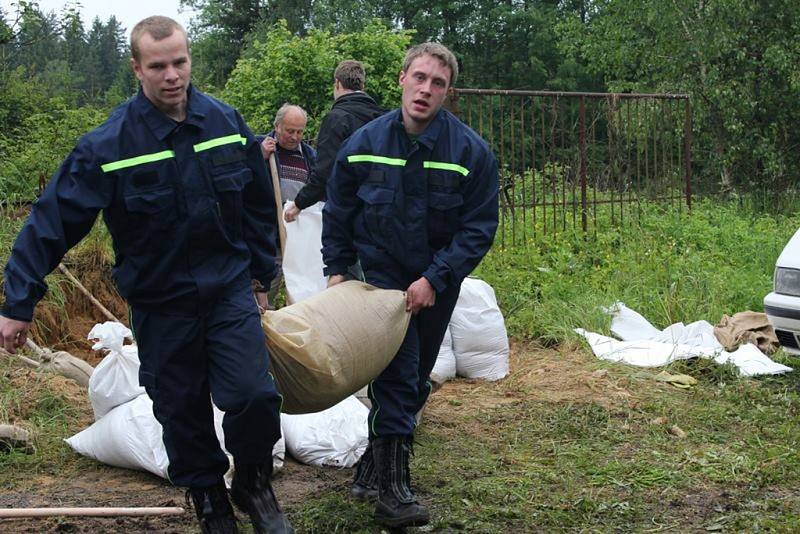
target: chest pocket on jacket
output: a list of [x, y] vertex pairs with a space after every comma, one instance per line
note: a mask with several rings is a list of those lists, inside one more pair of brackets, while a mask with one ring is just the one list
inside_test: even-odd
[[252, 171], [248, 168], [241, 168], [234, 170], [217, 175], [211, 175], [217, 199], [218, 214], [229, 236], [233, 238], [240, 238], [242, 234], [244, 208], [243, 191], [247, 184], [252, 181]]
[[170, 246], [171, 240], [170, 236], [176, 220], [176, 202], [174, 189], [170, 187], [161, 187], [142, 191], [134, 189], [127, 192], [124, 197], [124, 202], [128, 217], [127, 228], [133, 247], [137, 248], [144, 246], [158, 250], [163, 250]]
[[378, 240], [377, 244], [387, 247], [393, 238], [392, 224], [396, 214], [394, 204], [395, 190], [370, 184], [364, 184], [359, 187], [357, 195], [363, 202], [363, 217], [366, 233]]
[[460, 209], [463, 205], [464, 201], [461, 193], [457, 191], [428, 191], [428, 228], [430, 244], [435, 248], [440, 248], [447, 245], [459, 227], [459, 221]]

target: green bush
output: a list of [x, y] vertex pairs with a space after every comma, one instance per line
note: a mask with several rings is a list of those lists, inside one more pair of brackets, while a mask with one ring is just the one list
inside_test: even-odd
[[31, 200], [35, 198], [40, 174], [49, 179], [72, 149], [80, 136], [102, 123], [107, 115], [106, 111], [87, 106], [76, 109], [69, 109], [58, 99], [51, 99], [45, 110], [27, 116], [12, 138], [0, 138], [0, 197], [9, 200]]
[[303, 38], [290, 33], [284, 21], [278, 24], [255, 32], [251, 37], [252, 43], [238, 62], [229, 79], [221, 96], [223, 100], [238, 108], [253, 131], [266, 133], [271, 130], [276, 111], [285, 102], [301, 105], [309, 114], [307, 138], [316, 135], [321, 119], [332, 104], [332, 86], [333, 72], [338, 62], [347, 59], [356, 59], [364, 63], [367, 76], [367, 90], [378, 102], [387, 107], [395, 107], [399, 102], [400, 91], [398, 77], [405, 51], [411, 41], [411, 31], [391, 31], [378, 22], [369, 23], [359, 33], [332, 35], [326, 31], [312, 30]]

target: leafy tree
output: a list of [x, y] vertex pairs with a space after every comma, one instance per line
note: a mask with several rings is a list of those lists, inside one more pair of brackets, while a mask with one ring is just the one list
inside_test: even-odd
[[697, 168], [707, 176], [715, 176], [724, 189], [765, 187], [779, 190], [795, 181], [800, 168], [800, 135], [795, 124], [800, 112], [800, 40], [800, 4], [793, 0], [765, 0], [757, 3], [744, 0], [675, 0], [671, 2], [652, 0], [602, 0], [591, 3], [593, 15], [584, 21], [575, 17], [565, 20], [560, 27], [561, 47], [566, 53], [587, 64], [592, 71], [603, 76], [612, 91], [689, 92], [693, 101], [695, 132], [694, 158]]
[[246, 36], [266, 15], [268, 9], [267, 2], [262, 0], [181, 0], [181, 6], [193, 8], [199, 13], [191, 28], [192, 54], [196, 60], [193, 70], [194, 79], [202, 85], [208, 85], [214, 88], [222, 87], [240, 54]]
[[321, 118], [332, 104], [332, 87], [333, 71], [340, 60], [355, 58], [363, 62], [367, 73], [367, 91], [386, 106], [391, 107], [398, 103], [400, 93], [397, 80], [405, 51], [411, 39], [411, 33], [404, 31], [392, 32], [379, 22], [368, 23], [360, 32], [333, 36], [329, 32], [312, 29], [305, 37], [294, 36], [289, 30], [286, 23], [282, 22], [252, 37], [252, 44], [237, 64], [222, 94], [223, 98], [238, 108], [254, 130], [264, 132], [271, 130], [275, 112], [285, 101], [301, 105], [309, 114], [308, 136], [315, 135]]

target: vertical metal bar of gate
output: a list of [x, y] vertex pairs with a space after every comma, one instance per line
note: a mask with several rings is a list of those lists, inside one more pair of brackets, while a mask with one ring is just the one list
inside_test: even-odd
[[586, 233], [588, 224], [587, 215], [587, 158], [586, 135], [586, 121], [585, 97], [581, 97], [579, 114], [580, 144], [580, 164], [581, 202], [581, 223], [582, 231]]
[[691, 155], [692, 118], [692, 113], [689, 99], [686, 99], [684, 106], [685, 119], [684, 124], [684, 152], [685, 164], [684, 162], [686, 200], [687, 208], [691, 210], [692, 194], [692, 189], [691, 184], [692, 178]]

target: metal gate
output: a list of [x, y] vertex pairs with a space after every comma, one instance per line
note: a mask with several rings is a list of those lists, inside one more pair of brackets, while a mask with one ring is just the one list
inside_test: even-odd
[[688, 95], [679, 94], [585, 93], [476, 89], [454, 89], [447, 107], [480, 134], [495, 151], [500, 169], [501, 224], [496, 241], [503, 246], [523, 243], [540, 235], [551, 235], [580, 229], [585, 233], [592, 233], [605, 226], [621, 225], [639, 218], [646, 205], [668, 206], [680, 210], [691, 208], [692, 190], [691, 143], [692, 113]]

